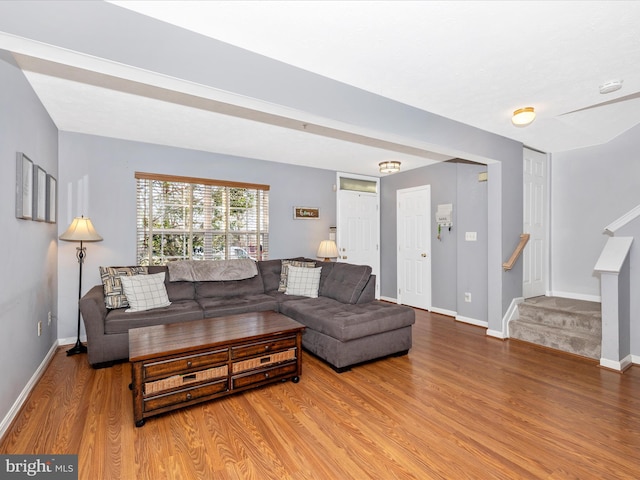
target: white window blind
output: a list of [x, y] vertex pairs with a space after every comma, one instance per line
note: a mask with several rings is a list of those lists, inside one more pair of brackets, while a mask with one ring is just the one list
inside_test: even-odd
[[139, 265], [162, 265], [175, 260], [208, 260], [242, 258], [268, 259], [269, 186], [213, 180], [136, 172], [137, 188], [137, 260]]

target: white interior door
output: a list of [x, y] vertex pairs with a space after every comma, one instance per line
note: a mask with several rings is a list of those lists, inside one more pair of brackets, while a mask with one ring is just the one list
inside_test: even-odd
[[546, 154], [524, 148], [524, 164], [523, 169], [524, 191], [523, 233], [530, 233], [530, 239], [523, 253], [523, 298], [528, 298], [545, 295], [547, 275], [547, 230], [548, 226], [547, 187], [547, 158]]
[[339, 181], [342, 174], [338, 174], [337, 221], [336, 241], [338, 249], [338, 261], [354, 264], [371, 266], [372, 272], [376, 277], [376, 298], [379, 298], [380, 286], [379, 229], [379, 182], [377, 178], [348, 175], [350, 182]]
[[398, 190], [397, 195], [397, 238], [398, 250], [397, 255], [398, 277], [398, 302], [407, 305], [427, 310], [431, 309], [431, 210], [430, 185], [413, 188]]

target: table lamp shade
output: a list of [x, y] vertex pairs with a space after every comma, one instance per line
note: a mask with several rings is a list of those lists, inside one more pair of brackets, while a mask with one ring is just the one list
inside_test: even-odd
[[326, 259], [325, 261], [329, 259], [338, 257], [338, 252], [336, 244], [333, 240], [323, 240], [320, 245], [317, 252], [317, 257]]
[[76, 217], [68, 228], [59, 238], [66, 241], [80, 241], [84, 242], [101, 241], [103, 239], [97, 232], [93, 226], [90, 218], [80, 217]]

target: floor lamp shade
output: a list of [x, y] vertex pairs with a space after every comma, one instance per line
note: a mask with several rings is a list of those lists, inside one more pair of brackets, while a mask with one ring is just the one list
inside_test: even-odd
[[74, 347], [67, 351], [67, 355], [71, 355], [87, 352], [87, 347], [80, 342], [80, 321], [81, 323], [80, 301], [82, 293], [82, 269], [87, 248], [83, 246], [83, 242], [96, 242], [104, 239], [96, 232], [90, 219], [83, 217], [76, 217], [68, 228], [59, 238], [65, 241], [79, 242], [81, 244], [76, 249], [76, 255], [79, 265], [78, 300], [77, 337], [77, 341]]
[[89, 218], [81, 217], [76, 217], [65, 232], [59, 237], [62, 240], [69, 241], [90, 242], [103, 240], [103, 238], [98, 234]]

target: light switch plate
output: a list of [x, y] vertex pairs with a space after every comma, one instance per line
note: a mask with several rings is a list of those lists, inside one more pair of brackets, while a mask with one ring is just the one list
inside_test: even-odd
[[468, 241], [477, 241], [477, 232], [465, 232], [465, 240]]

